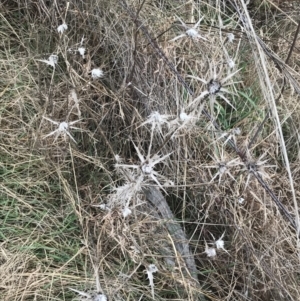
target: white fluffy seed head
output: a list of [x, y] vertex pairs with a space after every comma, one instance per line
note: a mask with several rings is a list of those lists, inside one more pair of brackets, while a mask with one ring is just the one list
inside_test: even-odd
[[225, 173], [227, 170], [227, 168], [225, 164], [223, 163], [219, 165], [219, 172], [221, 175]]
[[98, 294], [91, 300], [94, 301], [107, 301], [107, 296], [103, 294]]
[[156, 122], [161, 123], [165, 122], [164, 121], [164, 120], [159, 112], [155, 111], [151, 113], [149, 117], [149, 119], [151, 119]]
[[227, 35], [228, 40], [231, 44], [233, 42], [235, 37], [233, 33], [229, 32]]
[[235, 67], [235, 63], [233, 59], [231, 58], [229, 58], [227, 62], [228, 65], [230, 69], [231, 69]]
[[222, 87], [220, 82], [217, 80], [211, 79], [213, 80], [210, 80], [207, 86], [208, 90], [209, 93], [213, 95], [218, 93]]
[[49, 61], [55, 63], [53, 64], [57, 64], [58, 60], [58, 56], [54, 54], [50, 55], [48, 59]]
[[122, 210], [122, 214], [124, 218], [125, 218], [131, 214], [132, 213], [131, 209], [130, 209], [127, 207], [126, 207]]
[[183, 121], [190, 119], [190, 118], [185, 112], [181, 112], [179, 118], [180, 116], [180, 120]]
[[224, 249], [224, 241], [222, 239], [218, 239], [215, 243], [215, 244], [218, 250], [219, 249]]
[[226, 249], [225, 251], [224, 245], [224, 241], [223, 238], [225, 234], [225, 232], [224, 232], [219, 239], [215, 241], [215, 245], [217, 249], [221, 249], [228, 253]]
[[91, 74], [92, 78], [95, 79], [101, 78], [105, 75], [104, 74], [103, 70], [99, 68], [94, 68], [96, 69], [92, 69]]
[[205, 253], [206, 253], [208, 257], [215, 257], [216, 255], [216, 250], [215, 248], [211, 248], [207, 246], [206, 245]]
[[147, 271], [151, 273], [154, 273], [158, 271], [158, 269], [155, 264], [150, 264], [148, 267]]
[[68, 27], [66, 23], [62, 23], [64, 24], [59, 25], [57, 28], [58, 33], [62, 33], [68, 29]]
[[117, 154], [116, 153], [115, 158], [116, 162], [118, 163], [122, 163], [123, 161], [122, 157]]
[[148, 164], [143, 164], [141, 168], [143, 173], [147, 174], [151, 174], [153, 170], [152, 166], [151, 166]]
[[235, 38], [234, 34], [232, 33], [228, 33], [227, 36], [229, 42], [233, 42]]
[[78, 50], [79, 54], [83, 57], [81, 58], [84, 58], [85, 52], [85, 48], [83, 47], [79, 47]]
[[68, 130], [69, 126], [67, 122], [61, 122], [59, 125], [59, 131], [64, 132]]
[[241, 206], [245, 201], [245, 199], [243, 197], [239, 197], [238, 200], [238, 202]]
[[192, 29], [188, 29], [186, 32], [186, 36], [187, 35], [192, 38], [198, 38], [199, 36], [199, 34], [197, 30], [193, 28], [190, 28]]
[[110, 209], [108, 205], [106, 204], [98, 204], [100, 205], [95, 205], [95, 207], [98, 207], [102, 210], [106, 211], [110, 211]]

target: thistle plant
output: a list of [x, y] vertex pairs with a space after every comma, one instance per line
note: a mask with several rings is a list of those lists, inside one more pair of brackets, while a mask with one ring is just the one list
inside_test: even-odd
[[138, 147], [132, 142], [137, 153], [138, 157], [140, 161], [140, 164], [126, 165], [128, 164], [116, 164], [116, 167], [120, 168], [121, 167], [125, 169], [133, 169], [137, 171], [137, 176], [142, 178], [143, 180], [149, 178], [153, 180], [161, 189], [163, 189], [163, 185], [159, 182], [159, 179], [166, 179], [153, 169], [158, 163], [165, 161], [164, 160], [172, 154], [170, 153], [161, 157], [157, 154], [151, 155], [151, 142], [149, 147], [148, 154], [144, 157]]
[[121, 212], [124, 218], [128, 217], [132, 212], [130, 208], [131, 202], [132, 204], [134, 200], [137, 205], [141, 202], [140, 195], [142, 191], [142, 184], [144, 179], [143, 175], [139, 174], [134, 171], [123, 168], [123, 165], [119, 164], [116, 164], [116, 168], [118, 172], [122, 174], [124, 181], [125, 182], [121, 185], [113, 188], [112, 193], [107, 196], [105, 204], [96, 205], [95, 207], [99, 207], [104, 210], [109, 211], [114, 208], [121, 207]]
[[186, 113], [184, 109], [182, 109], [178, 117], [174, 119], [170, 122], [170, 129], [168, 134], [167, 135], [171, 134], [171, 138], [174, 138], [177, 134], [186, 130], [188, 131], [194, 128], [196, 123], [199, 119], [201, 115], [201, 113], [204, 107], [204, 104], [202, 104], [199, 109], [193, 109], [195, 110], [188, 112], [190, 113]]
[[245, 183], [245, 189], [246, 189], [248, 185], [251, 178], [252, 174], [256, 173], [258, 175], [263, 179], [270, 179], [270, 178], [269, 174], [265, 171], [265, 168], [277, 167], [274, 165], [267, 165], [265, 164], [269, 161], [268, 159], [264, 160], [263, 159], [267, 154], [267, 152], [264, 152], [257, 160], [253, 160], [248, 150], [247, 158], [248, 158], [242, 171], [246, 171], [248, 172], [247, 179]]
[[234, 128], [230, 130], [230, 131], [222, 133], [217, 139], [216, 141], [220, 139], [225, 139], [223, 144], [225, 145], [230, 139], [234, 141], [235, 145], [236, 143], [236, 136], [239, 136], [241, 133], [241, 129], [239, 128]]
[[[32, 1], [34, 6], [24, 10], [24, 1], [8, 1], [8, 8], [2, 12], [1, 79], [1, 208], [7, 227], [3, 227], [3, 237], [8, 237], [2, 245], [1, 267], [6, 265], [0, 285], [3, 300], [22, 298], [27, 300], [67, 298], [58, 286], [72, 281], [70, 292], [76, 300], [99, 301], [115, 300], [167, 299], [180, 300], [225, 300], [231, 298], [239, 301], [249, 298], [254, 300], [281, 299], [291, 293], [293, 301], [298, 296], [299, 220], [295, 217], [299, 210], [290, 203], [291, 194], [298, 191], [287, 184], [285, 173], [289, 168], [288, 161], [264, 187], [262, 179], [270, 179], [268, 158], [272, 156], [282, 162], [281, 154], [293, 159], [292, 172], [297, 184], [299, 169], [297, 140], [299, 115], [295, 105], [295, 94], [290, 102], [286, 93], [281, 93], [280, 101], [273, 103], [268, 97], [280, 93], [278, 86], [285, 69], [296, 75], [297, 58], [296, 43], [290, 61], [274, 63], [273, 51], [283, 43], [272, 45], [279, 33], [265, 32], [266, 22], [261, 30], [250, 31], [245, 18], [239, 17], [245, 1], [132, 1], [124, 0], [108, 2], [98, 1], [71, 1], [69, 15], [60, 1]], [[271, 104], [273, 112], [262, 122], [259, 149], [268, 148], [268, 155], [246, 155], [240, 145], [254, 124], [260, 123], [262, 116], [259, 111]], [[96, 287], [86, 292], [82, 285], [89, 282], [87, 253], [100, 265], [107, 293]], [[91, 134], [59, 160], [51, 153], [67, 149], [63, 142], [79, 142], [74, 135], [81, 127], [82, 117]], [[271, 205], [273, 187], [290, 211], [291, 230]], [[60, 147], [41, 147], [33, 137], [39, 116], [44, 116], [41, 125], [42, 138], [61, 143]], [[16, 268], [15, 260], [10, 260], [10, 250], [22, 257], [27, 250], [31, 257], [23, 269]], [[212, 225], [227, 229], [214, 236], [204, 232]], [[185, 16], [178, 19], [176, 32], [168, 29], [174, 15]], [[237, 105], [235, 94], [240, 75], [244, 79]], [[141, 267], [146, 261], [158, 263], [144, 267], [147, 280], [141, 281]], [[282, 147], [278, 147], [277, 132], [283, 125], [284, 132]], [[164, 272], [158, 284], [154, 282], [158, 266]], [[43, 68], [32, 71], [31, 58], [42, 58], [33, 62]], [[110, 72], [103, 85], [98, 83], [106, 76], [102, 66]], [[255, 15], [254, 3], [245, 15]], [[116, 165], [111, 163], [116, 153], [129, 157], [116, 157]], [[206, 17], [194, 20], [197, 10]], [[277, 19], [272, 6], [272, 28]], [[234, 258], [234, 265], [227, 256], [229, 249]], [[286, 24], [280, 19], [285, 28], [295, 28], [294, 24]], [[193, 258], [203, 251], [204, 260]], [[97, 199], [102, 199], [96, 210], [93, 206]], [[32, 250], [32, 241], [42, 248]], [[211, 263], [209, 259], [218, 258], [220, 253], [223, 257]], [[255, 38], [261, 31], [264, 40]], [[242, 89], [251, 90], [251, 94], [244, 94]], [[272, 121], [278, 115], [275, 129]], [[282, 152], [286, 142], [288, 153]], [[276, 203], [281, 212], [284, 206]], [[201, 290], [207, 298], [200, 297]], [[166, 178], [171, 174], [173, 182]], [[12, 272], [10, 279], [5, 275]]]
[[222, 250], [228, 253], [228, 252], [224, 247], [224, 242], [223, 238], [225, 234], [225, 231], [217, 241], [213, 235], [214, 234], [211, 234], [214, 241], [212, 242], [214, 243], [209, 243], [213, 246], [211, 247], [209, 247], [206, 241], [205, 244], [205, 249], [204, 254], [205, 252], [208, 257], [212, 257], [213, 258], [217, 256], [217, 250]]
[[76, 143], [76, 142], [72, 135], [70, 134], [69, 129], [76, 129], [81, 130], [78, 128], [73, 126], [73, 124], [77, 123], [81, 120], [78, 120], [70, 122], [65, 121], [61, 122], [58, 122], [44, 116], [43, 117], [44, 119], [48, 121], [57, 126], [57, 129], [44, 136], [44, 138], [46, 138], [50, 136], [55, 135], [54, 142], [57, 140], [58, 136], [62, 135], [66, 141], [66, 137], [68, 136], [72, 141]]
[[189, 37], [195, 40], [200, 39], [207, 41], [207, 39], [202, 36], [198, 31], [197, 28], [199, 27], [201, 20], [202, 22], [203, 17], [199, 19], [199, 21], [192, 27], [191, 28], [186, 25], [178, 16], [177, 18], [185, 29], [186, 29], [185, 33], [183, 33], [170, 40], [171, 41], [175, 41], [184, 37]]
[[151, 124], [151, 130], [152, 132], [156, 129], [162, 136], [163, 134], [162, 128], [164, 124], [165, 125], [169, 128], [170, 126], [170, 121], [171, 115], [160, 114], [159, 112], [155, 111], [151, 113], [146, 121], [141, 124], [141, 126], [143, 126], [147, 124]]
[[218, 176], [219, 180], [218, 183], [221, 184], [221, 181], [224, 176], [227, 175], [233, 180], [236, 181], [236, 180], [232, 173], [231, 174], [231, 169], [237, 166], [242, 164], [239, 158], [238, 157], [231, 160], [228, 160], [226, 155], [224, 153], [224, 149], [222, 148], [218, 155], [214, 154], [215, 155], [211, 156], [214, 161], [214, 163], [215, 164], [203, 166], [206, 168], [212, 168], [217, 170], [214, 176], [212, 177], [211, 182], [213, 182]]
[[214, 111], [214, 105], [217, 101], [217, 97], [221, 98], [234, 109], [236, 109], [235, 108], [224, 94], [236, 94], [225, 87], [235, 84], [237, 82], [231, 82], [230, 80], [236, 73], [240, 71], [241, 70], [238, 70], [228, 75], [221, 79], [222, 69], [220, 71], [217, 75], [216, 68], [214, 65], [213, 71], [210, 78], [207, 80], [194, 76], [187, 76], [190, 78], [195, 79], [205, 84], [206, 88], [199, 96], [195, 98], [189, 106], [193, 105], [204, 99], [207, 95], [208, 97], [209, 95], [210, 109], [212, 115]]

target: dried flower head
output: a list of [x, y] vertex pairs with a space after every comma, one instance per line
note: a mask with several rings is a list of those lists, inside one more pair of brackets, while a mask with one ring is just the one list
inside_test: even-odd
[[62, 33], [61, 34], [68, 29], [68, 27], [66, 23], [62, 23], [64, 24], [59, 25], [57, 28], [58, 33]]
[[86, 49], [83, 47], [79, 47], [78, 50], [79, 54], [81, 55], [84, 60], [85, 57], [85, 53]]
[[214, 257], [218, 254], [216, 254], [216, 249], [212, 247], [209, 247], [205, 241], [205, 251], [204, 251], [208, 257]]
[[216, 94], [221, 90], [222, 86], [221, 82], [217, 79], [211, 79], [207, 84], [207, 89], [209, 94], [212, 95]]
[[51, 54], [47, 60], [39, 60], [37, 61], [43, 62], [49, 65], [54, 68], [55, 68], [55, 66], [58, 62], [58, 56], [54, 54], [52, 54], [52, 56]]
[[239, 197], [238, 199], [238, 203], [241, 205], [243, 205], [245, 201], [246, 200], [242, 197]]
[[234, 84], [234, 82], [229, 82], [229, 81], [239, 70], [236, 71], [228, 75], [224, 78], [219, 78], [221, 77], [222, 69], [220, 70], [219, 74], [217, 74], [215, 66], [210, 79], [208, 80], [193, 76], [187, 76], [196, 80], [200, 81], [206, 85], [206, 90], [205, 90], [197, 97], [196, 97], [190, 105], [197, 103], [204, 98], [204, 97], [209, 96], [210, 100], [210, 108], [212, 115], [214, 110], [214, 105], [216, 101], [217, 96], [221, 98], [228, 104], [233, 108], [236, 109], [224, 95], [225, 93], [228, 94], [234, 94], [233, 92], [229, 91], [226, 87], [230, 85]]
[[219, 239], [215, 240], [215, 238], [212, 233], [211, 236], [212, 236], [214, 241], [214, 245], [215, 245], [217, 250], [220, 249], [221, 249], [226, 252], [228, 253], [228, 252], [224, 247], [224, 242], [223, 238], [225, 234], [225, 232], [224, 232]]
[[162, 185], [159, 181], [158, 178], [165, 178], [160, 175], [154, 170], [155, 165], [163, 161], [172, 154], [170, 153], [161, 157], [155, 153], [152, 157], [150, 154], [151, 148], [151, 144], [149, 147], [148, 153], [146, 157], [144, 157], [138, 147], [132, 142], [136, 150], [138, 156], [140, 160], [140, 165], [135, 164], [137, 165], [116, 164], [117, 169], [118, 168], [131, 169], [136, 169], [141, 171], [140, 175], [138, 174], [137, 176], [141, 176], [143, 182], [144, 177], [149, 177], [162, 189], [163, 189]]
[[70, 139], [76, 143], [75, 139], [72, 136], [69, 132], [69, 128], [81, 130], [79, 128], [71, 126], [74, 124], [80, 121], [80, 120], [69, 122], [63, 121], [65, 122], [60, 122], [54, 121], [51, 119], [43, 116], [43, 118], [49, 121], [53, 124], [57, 126], [57, 129], [51, 132], [45, 136], [43, 137], [45, 138], [55, 134], [55, 138], [54, 141], [56, 141], [59, 135], [63, 135], [65, 140], [67, 135]]
[[182, 122], [192, 119], [190, 118], [194, 118], [193, 117], [187, 114], [183, 111], [182, 111], [179, 116], [181, 122], [182, 120]]
[[220, 185], [223, 176], [227, 175], [231, 177], [234, 181], [236, 181], [234, 176], [232, 175], [231, 170], [233, 168], [237, 166], [242, 164], [239, 159], [240, 158], [235, 158], [229, 161], [224, 153], [225, 152], [222, 148], [218, 155], [214, 154], [212, 157], [215, 163], [211, 165], [203, 166], [206, 168], [213, 168], [218, 169], [216, 173], [213, 177], [211, 181], [214, 181], [218, 176], [219, 178], [219, 183]]
[[230, 43], [232, 43], [234, 41], [235, 37], [233, 33], [227, 33], [227, 38]]
[[193, 39], [201, 39], [207, 41], [207, 39], [202, 36], [197, 30], [198, 26], [199, 26], [201, 21], [204, 18], [200, 18], [198, 22], [191, 28], [190, 28], [178, 17], [177, 17], [180, 22], [185, 29], [186, 29], [185, 33], [181, 34], [170, 40], [171, 41], [175, 41], [186, 36], [187, 36]]
[[201, 113], [204, 107], [204, 103], [198, 108], [193, 110], [188, 113], [185, 112], [184, 107], [181, 111], [178, 117], [174, 119], [170, 122], [171, 128], [168, 134], [166, 135], [171, 135], [171, 138], [173, 138], [178, 134], [183, 131], [190, 130], [194, 130], [195, 126], [201, 115]]
[[224, 242], [223, 238], [225, 234], [225, 231], [218, 240], [215, 240], [215, 244], [217, 249], [221, 249], [225, 251], [226, 252], [228, 251], [226, 250], [225, 250], [224, 246]]
[[147, 120], [140, 125], [142, 126], [147, 124], [151, 124], [152, 126], [152, 130], [153, 132], [155, 128], [156, 129], [162, 134], [162, 127], [165, 123], [169, 128], [169, 123], [168, 119], [170, 118], [170, 115], [168, 115], [160, 114], [159, 112], [155, 111], [149, 115]]
[[233, 59], [229, 57], [227, 60], [228, 67], [231, 69], [233, 69], [235, 67], [235, 63]]
[[96, 69], [92, 69], [91, 73], [91, 77], [94, 79], [102, 78], [104, 75], [104, 74], [103, 70], [99, 68], [94, 68]]
[[241, 129], [239, 128], [235, 128], [231, 129], [231, 130], [227, 132], [223, 132], [217, 139], [217, 140], [225, 138], [223, 139], [225, 139], [224, 144], [226, 144], [231, 138], [236, 144], [236, 136], [240, 135], [241, 133]]
[[265, 152], [256, 160], [251, 159], [250, 153], [247, 154], [248, 158], [250, 158], [246, 163], [244, 168], [242, 169], [248, 171], [248, 174], [247, 179], [245, 184], [245, 188], [247, 187], [252, 174], [255, 174], [259, 176], [263, 179], [270, 179], [270, 177], [266, 171], [265, 172], [265, 168], [277, 167], [274, 165], [266, 165], [267, 161], [268, 163], [268, 158], [267, 160], [263, 160], [263, 158], [266, 156], [267, 152]]
[[127, 207], [126, 207], [122, 210], [122, 214], [124, 218], [128, 217], [132, 212], [132, 210]]

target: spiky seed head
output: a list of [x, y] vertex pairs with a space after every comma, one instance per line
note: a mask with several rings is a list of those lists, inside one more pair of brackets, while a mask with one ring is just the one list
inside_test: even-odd
[[257, 166], [256, 162], [252, 161], [253, 162], [249, 162], [247, 165], [248, 172], [249, 171], [257, 171], [258, 170], [258, 166]]
[[196, 29], [192, 28], [190, 29], [189, 29], [186, 31], [186, 35], [192, 38], [197, 38], [199, 35], [198, 31]]
[[152, 166], [147, 163], [145, 164], [143, 164], [141, 168], [143, 173], [146, 174], [151, 174], [153, 170]]
[[59, 125], [59, 131], [64, 132], [68, 130], [69, 126], [67, 122], [61, 122]]
[[224, 163], [219, 163], [219, 172], [220, 174], [224, 174], [227, 170], [226, 164]]
[[207, 89], [210, 95], [214, 95], [218, 93], [221, 90], [222, 86], [220, 82], [220, 81], [213, 79], [212, 79], [208, 82], [207, 87]]

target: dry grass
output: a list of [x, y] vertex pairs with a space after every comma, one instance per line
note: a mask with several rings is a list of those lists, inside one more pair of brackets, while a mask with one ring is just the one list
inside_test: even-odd
[[[69, 289], [102, 291], [111, 300], [153, 300], [152, 293], [145, 271], [149, 264], [155, 264], [159, 271], [153, 275], [155, 300], [298, 300], [300, 247], [298, 233], [299, 163], [299, 134], [300, 118], [298, 86], [300, 44], [296, 42], [292, 55], [283, 69], [288, 71], [290, 79], [284, 81], [284, 73], [265, 52], [270, 51], [285, 62], [296, 32], [299, 12], [296, 1], [254, 1], [247, 7], [239, 0], [236, 9], [227, 1], [137, 1], [133, 0], [45, 1], [3, 1], [0, 5], [1, 100], [0, 113], [0, 214], [2, 222], [0, 244], [0, 300], [74, 300], [77, 294]], [[180, 227], [185, 231], [198, 271], [198, 283], [190, 275], [177, 249], [167, 223], [146, 198], [142, 188], [159, 185]], [[196, 39], [187, 36], [170, 41], [186, 31], [178, 17], [191, 29], [202, 16], [198, 29], [202, 38]], [[218, 249], [216, 257], [208, 257], [205, 250], [224, 233], [225, 250]], [[66, 133], [54, 132], [62, 121], [73, 124], [68, 130], [76, 143]], [[147, 119], [154, 111], [166, 117], [154, 127]], [[59, 56], [55, 69], [39, 60], [46, 60], [52, 54]], [[104, 77], [92, 80], [91, 71], [94, 67], [104, 70]], [[69, 28], [63, 33], [57, 33], [57, 27], [65, 22]], [[121, 211], [127, 207], [133, 212], [125, 219]], [[84, 57], [78, 52], [79, 46], [87, 48]], [[156, 178], [160, 185], [151, 176], [153, 159]], [[236, 38], [231, 43], [227, 37], [232, 32]], [[227, 64], [230, 58], [234, 60], [234, 67]], [[119, 190], [127, 183], [130, 190]], [[267, 48], [263, 49], [258, 36]], [[109, 210], [102, 209], [105, 203]]]

